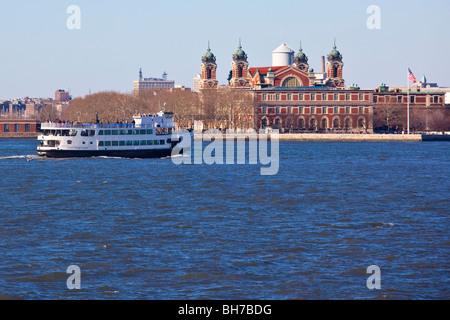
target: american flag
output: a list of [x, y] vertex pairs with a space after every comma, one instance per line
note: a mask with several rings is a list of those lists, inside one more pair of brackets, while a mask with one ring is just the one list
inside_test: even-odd
[[409, 73], [409, 77], [410, 81], [414, 84], [416, 83], [416, 79], [415, 77], [409, 67], [408, 69]]

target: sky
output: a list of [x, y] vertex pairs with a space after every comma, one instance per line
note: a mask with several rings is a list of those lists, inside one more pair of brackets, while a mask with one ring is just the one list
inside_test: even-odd
[[[320, 59], [332, 50], [334, 38], [343, 57], [346, 86], [357, 84], [362, 88], [376, 88], [381, 82], [394, 87], [406, 85], [408, 64], [418, 80], [425, 74], [429, 82], [437, 83], [443, 87], [450, 87], [450, 66], [447, 61], [450, 50], [449, 34], [450, 30], [450, 0], [400, 0], [392, 1], [376, 0], [314, 1], [292, 0], [239, 0], [217, 1], [192, 0], [188, 1], [174, 0], [155, 1], [141, 0], [69, 0], [12, 1], [0, 0], [0, 100], [28, 97], [53, 97], [57, 89], [68, 90], [74, 98], [91, 93], [111, 90], [130, 94], [133, 89], [133, 81], [138, 79], [139, 69], [142, 68], [144, 77], [161, 77], [164, 72], [177, 84], [192, 88], [194, 77], [200, 73], [201, 58], [206, 51], [209, 43], [218, 63], [217, 76], [220, 84], [226, 84], [233, 54], [237, 49], [240, 39], [251, 67], [271, 66], [272, 51], [284, 42], [298, 53], [301, 41], [303, 50], [309, 58], [309, 66], [320, 72]], [[73, 12], [66, 12], [71, 4], [80, 8], [79, 29], [68, 29], [67, 21], [73, 21]], [[380, 9], [379, 20], [372, 20], [374, 11], [367, 11], [372, 4]], [[376, 29], [368, 28], [367, 21], [379, 22]]]

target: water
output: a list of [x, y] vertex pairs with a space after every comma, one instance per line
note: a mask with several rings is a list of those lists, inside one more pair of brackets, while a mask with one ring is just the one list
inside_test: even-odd
[[[260, 165], [174, 165], [170, 159], [139, 160], [99, 158], [89, 159], [47, 160], [36, 157], [34, 140], [0, 140], [0, 164], [2, 168], [0, 230], [0, 298], [29, 299], [256, 299], [449, 299], [450, 144], [443, 142], [417, 143], [386, 142], [334, 143], [280, 142], [280, 170], [276, 176], [260, 176]], [[380, 266], [382, 290], [368, 290], [366, 269], [372, 265]], [[72, 264], [81, 268], [81, 290], [68, 290], [66, 283], [69, 276], [66, 271]], [[26, 155], [34, 155], [31, 161], [26, 160]]]

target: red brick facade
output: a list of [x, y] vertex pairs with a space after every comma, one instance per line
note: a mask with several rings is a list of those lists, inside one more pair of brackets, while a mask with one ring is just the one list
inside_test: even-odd
[[7, 119], [4, 119], [0, 120], [0, 133], [36, 133], [38, 130], [39, 126], [37, 121], [33, 120], [25, 120], [19, 119], [21, 120]]

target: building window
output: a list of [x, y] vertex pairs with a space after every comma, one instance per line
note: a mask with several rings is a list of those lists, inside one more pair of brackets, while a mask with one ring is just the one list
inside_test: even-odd
[[415, 96], [410, 96], [410, 103], [415, 103]]
[[281, 112], [281, 107], [276, 107], [276, 111], [275, 112], [276, 114], [280, 114]]
[[327, 99], [326, 95], [324, 92], [322, 95], [322, 101], [328, 100]]
[[310, 108], [311, 112], [309, 113], [314, 114], [315, 112], [315, 108], [313, 107]]
[[282, 120], [278, 117], [277, 117], [274, 122], [275, 127], [281, 128], [282, 126]]
[[304, 100], [304, 96], [303, 93], [300, 93], [299, 96], [298, 100], [299, 98], [299, 102], [300, 101]]
[[362, 101], [364, 100], [363, 94], [359, 94], [359, 100]]
[[363, 128], [365, 127], [365, 122], [364, 118], [360, 118], [359, 120], [358, 118], [358, 128], [362, 129]]
[[337, 93], [334, 94], [334, 99], [335, 101], [339, 100], [339, 97]]
[[265, 101], [267, 101], [267, 95], [265, 92], [262, 96], [262, 100]]
[[322, 107], [322, 114], [327, 114], [327, 107]]
[[282, 86], [285, 87], [291, 88], [296, 87], [301, 87], [302, 85], [300, 81], [297, 78], [293, 77], [287, 77], [283, 82]]
[[315, 99], [315, 95], [314, 94], [310, 94], [311, 100], [312, 101], [316, 100]]
[[303, 107], [299, 107], [299, 114], [303, 114], [304, 112], [304, 108]]
[[288, 93], [287, 96], [287, 100], [290, 101], [292, 100], [292, 94]]
[[275, 96], [275, 100], [278, 101], [280, 100], [280, 94], [276, 94]]
[[364, 112], [364, 108], [363, 107], [359, 107], [359, 114], [363, 114]]
[[339, 107], [334, 107], [334, 114], [338, 114], [339, 112]]
[[305, 119], [302, 117], [298, 119], [298, 125], [299, 129], [304, 129], [305, 127]]
[[439, 97], [437, 96], [433, 96], [433, 101], [434, 103], [438, 103], [439, 101]]
[[350, 114], [351, 112], [351, 108], [349, 107], [345, 107], [346, 111], [346, 114]]
[[10, 125], [8, 124], [4, 124], [4, 130], [5, 134], [6, 132], [10, 132]]
[[374, 103], [378, 103], [378, 96], [375, 96], [373, 97]]
[[30, 124], [25, 124], [25, 132], [31, 132], [31, 128]]
[[347, 101], [350, 100], [350, 94], [347, 93], [345, 96], [345, 98]]
[[15, 124], [14, 127], [14, 132], [20, 132], [20, 124]]
[[400, 103], [402, 103], [402, 96], [398, 96], [397, 98], [397, 102]]
[[345, 121], [344, 127], [346, 130], [352, 128], [352, 122], [350, 118], [346, 118]]
[[339, 118], [334, 118], [333, 121], [333, 128], [336, 129], [340, 127]]

